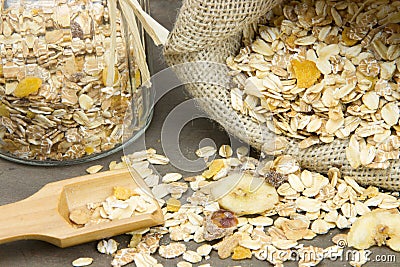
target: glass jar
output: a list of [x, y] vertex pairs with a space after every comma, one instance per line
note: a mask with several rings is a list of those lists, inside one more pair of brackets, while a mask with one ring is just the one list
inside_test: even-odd
[[[131, 142], [139, 137], [150, 123], [153, 105], [152, 101], [154, 93], [148, 88], [140, 86], [142, 69], [135, 55], [135, 46], [142, 45], [135, 42], [132, 33], [128, 28], [124, 15], [119, 6], [113, 13], [107, 0], [5, 0], [0, 7], [1, 16], [0, 35], [0, 157], [19, 162], [34, 165], [59, 165], [76, 163], [100, 158], [121, 149], [124, 144]], [[143, 31], [139, 26], [138, 31], [143, 42]], [[147, 10], [147, 0], [143, 0], [143, 8]]]

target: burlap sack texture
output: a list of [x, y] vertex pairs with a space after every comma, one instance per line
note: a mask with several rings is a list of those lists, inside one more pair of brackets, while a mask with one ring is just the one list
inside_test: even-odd
[[[260, 20], [275, 4], [280, 4], [281, 1], [263, 0], [184, 0], [175, 25], [166, 44], [164, 54], [167, 61], [171, 66], [190, 62], [204, 61], [224, 64], [228, 56], [236, 55], [240, 49], [243, 30], [253, 23]], [[237, 112], [231, 107], [229, 89], [230, 80], [227, 74], [227, 69], [209, 69], [206, 64], [200, 64], [186, 68], [177, 68], [176, 72], [179, 78], [184, 81], [204, 81], [212, 75], [212, 79], [218, 79], [219, 85], [198, 82], [194, 84], [188, 84], [186, 88], [193, 98], [198, 98], [198, 105], [213, 119], [219, 123], [228, 132], [254, 147], [261, 150], [264, 143], [269, 142], [274, 139], [274, 134], [270, 132], [266, 126], [255, 123], [248, 117]], [[303, 150], [297, 149], [298, 140], [289, 139], [289, 145], [285, 153], [294, 156], [303, 168], [327, 174], [328, 169], [333, 166], [340, 168], [342, 174], [352, 176], [360, 183], [364, 185], [373, 185], [392, 190], [400, 190], [400, 161], [392, 162], [390, 167], [386, 170], [380, 170], [365, 168], [352, 169], [346, 158], [345, 151], [349, 141], [336, 140], [332, 143], [316, 146]]]

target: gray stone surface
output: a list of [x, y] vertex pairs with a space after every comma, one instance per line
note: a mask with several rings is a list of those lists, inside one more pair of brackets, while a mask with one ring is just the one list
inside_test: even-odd
[[[55, 167], [34, 167], [15, 163], [0, 159], [0, 205], [18, 201], [31, 195], [47, 183], [85, 174], [85, 168], [95, 164], [101, 164], [106, 166], [113, 160], [119, 160], [123, 151], [97, 161], [73, 166]], [[68, 248], [61, 249], [45, 242], [29, 240], [30, 241], [19, 241], [0, 245], [0, 267], [19, 267], [24, 266], [39, 267], [58, 267], [71, 266], [71, 262], [78, 257], [94, 257], [94, 263], [90, 266], [110, 266], [112, 257], [100, 254], [96, 250], [96, 241]], [[189, 159], [196, 159], [194, 152], [203, 140], [212, 140], [218, 145], [229, 143], [229, 138], [224, 131], [220, 129], [218, 125], [206, 119], [197, 119], [187, 124], [183, 129], [179, 138], [180, 146], [180, 152]], [[182, 88], [180, 87], [165, 95], [156, 105], [153, 120], [144, 137], [129, 147], [130, 152], [140, 147], [144, 141], [147, 147], [155, 147], [161, 154], [163, 152], [160, 140], [162, 127], [166, 117], [176, 105], [188, 99]], [[170, 30], [181, 2], [176, 0], [155, 0], [151, 2], [152, 15]], [[232, 266], [236, 265], [247, 266], [272, 266], [267, 263], [255, 260], [249, 261], [234, 262], [229, 260], [221, 261], [214, 251], [210, 260], [201, 263], [209, 263], [213, 266]], [[155, 73], [165, 68], [160, 49], [152, 47], [154, 67]], [[309, 242], [303, 244], [325, 247], [332, 245], [329, 238], [339, 231], [334, 232]], [[373, 249], [372, 259], [381, 254], [395, 254], [400, 262], [400, 256], [386, 249]], [[335, 262], [326, 261], [319, 266], [351, 266], [345, 261], [339, 260]], [[156, 167], [161, 174], [174, 171], [183, 172], [173, 166]], [[175, 260], [167, 260], [158, 258], [164, 266], [175, 266], [178, 261], [182, 260], [181, 257]], [[125, 247], [129, 241], [128, 236], [122, 235], [114, 238], [121, 243], [120, 247]], [[371, 262], [365, 266], [398, 266], [398, 263], [383, 263]], [[177, 150], [175, 154], [170, 155], [172, 162], [182, 164], [182, 159]], [[166, 143], [162, 146], [169, 151], [175, 148], [173, 144]], [[191, 243], [187, 246], [192, 249], [199, 245]], [[292, 262], [284, 266], [296, 266], [296, 263]], [[162, 244], [168, 243], [168, 239], [163, 239]], [[190, 176], [189, 172], [182, 173]]]

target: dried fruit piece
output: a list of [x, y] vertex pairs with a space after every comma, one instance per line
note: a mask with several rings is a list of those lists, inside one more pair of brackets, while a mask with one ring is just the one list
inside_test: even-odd
[[137, 88], [141, 86], [142, 82], [141, 74], [139, 69], [136, 69], [135, 72], [135, 77], [134, 75], [135, 79], [134, 80], [135, 84], [135, 88]]
[[166, 201], [167, 207], [167, 211], [171, 212], [175, 212], [179, 211], [180, 207], [181, 207], [181, 203], [178, 199], [174, 198], [170, 198]]
[[91, 155], [93, 153], [94, 153], [95, 150], [94, 147], [90, 146], [86, 146], [85, 149], [86, 154]]
[[242, 237], [240, 234], [236, 233], [235, 234], [224, 238], [221, 242], [217, 244], [218, 251], [218, 255], [221, 259], [225, 259], [229, 257], [230, 257], [234, 250], [239, 244], [239, 243], [242, 238]]
[[237, 218], [232, 212], [226, 210], [222, 210], [222, 209], [212, 213], [211, 218], [212, 222], [221, 228], [227, 228], [236, 227], [238, 223], [238, 219]]
[[0, 118], [1, 116], [8, 117], [9, 117], [9, 113], [10, 114], [6, 106], [7, 105], [1, 104], [0, 105]]
[[113, 194], [117, 199], [122, 200], [126, 200], [130, 198], [130, 197], [134, 195], [134, 193], [131, 189], [124, 187], [117, 186], [113, 188]]
[[307, 60], [301, 61], [295, 59], [295, 60], [290, 61], [293, 67], [297, 81], [297, 86], [300, 88], [308, 88], [315, 84], [315, 82], [317, 82], [321, 75], [321, 73], [314, 62], [312, 61]]
[[234, 260], [251, 259], [252, 255], [252, 253], [250, 249], [242, 247], [243, 246], [238, 246], [234, 248], [232, 258]]
[[20, 81], [17, 86], [13, 93], [17, 97], [21, 97], [19, 98], [25, 97], [38, 91], [42, 84], [42, 79], [35, 77], [26, 77]]
[[231, 235], [236, 228], [238, 224], [238, 220], [236, 216], [232, 212], [225, 210], [218, 210], [206, 216], [204, 224], [204, 239], [209, 241], [221, 238], [225, 236]]
[[268, 171], [264, 176], [266, 181], [270, 184], [276, 188], [280, 187], [280, 186], [288, 180], [288, 177], [285, 175], [283, 175], [275, 171]]
[[208, 179], [211, 178], [219, 172], [225, 165], [224, 166], [224, 161], [221, 159], [215, 159], [217, 160], [213, 160], [210, 165], [208, 170], [207, 170], [202, 173], [203, 176]]
[[346, 27], [342, 32], [342, 41], [348, 46], [352, 46], [356, 45], [358, 41], [350, 38], [349, 36], [350, 30], [350, 28]]
[[[107, 83], [108, 69], [109, 69], [107, 65], [103, 70], [102, 73], [102, 81], [104, 86], [113, 86], [111, 85], [107, 85]], [[119, 77], [119, 73], [118, 68], [114, 67], [113, 66], [114, 70], [114, 82], [113, 82], [114, 84], [118, 81]]]
[[366, 249], [374, 245], [381, 246], [385, 244], [395, 251], [400, 252], [400, 231], [399, 227], [400, 221], [400, 215], [397, 209], [388, 210], [376, 209], [358, 218], [353, 224], [347, 236], [348, 245], [358, 249]]
[[278, 195], [275, 188], [269, 184], [263, 179], [258, 178], [246, 173], [240, 174], [234, 174], [240, 177], [232, 177], [233, 175], [227, 177], [226, 179], [234, 181], [239, 178], [239, 181], [233, 189], [231, 184], [229, 188], [225, 188], [225, 193], [228, 193], [218, 200], [221, 207], [233, 212], [238, 215], [251, 214], [256, 214], [261, 213], [274, 207], [274, 206], [278, 201]]

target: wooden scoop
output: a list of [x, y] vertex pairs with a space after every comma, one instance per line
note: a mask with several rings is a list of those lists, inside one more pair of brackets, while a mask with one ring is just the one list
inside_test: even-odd
[[[0, 206], [0, 244], [12, 241], [24, 239], [33, 239], [46, 241], [60, 247], [66, 247], [125, 233], [131, 231], [156, 225], [163, 224], [163, 215], [161, 210], [157, 203], [157, 210], [151, 214], [134, 215], [133, 217], [129, 218], [76, 228], [69, 219], [69, 212], [77, 208], [82, 207], [89, 203], [104, 201], [107, 197], [112, 195], [114, 186], [121, 186], [133, 189], [140, 187], [136, 181], [141, 181], [142, 179], [134, 170], [123, 169], [121, 170], [109, 171], [60, 181], [47, 184], [32, 196], [18, 202]], [[137, 180], [133, 180], [132, 174]]]

